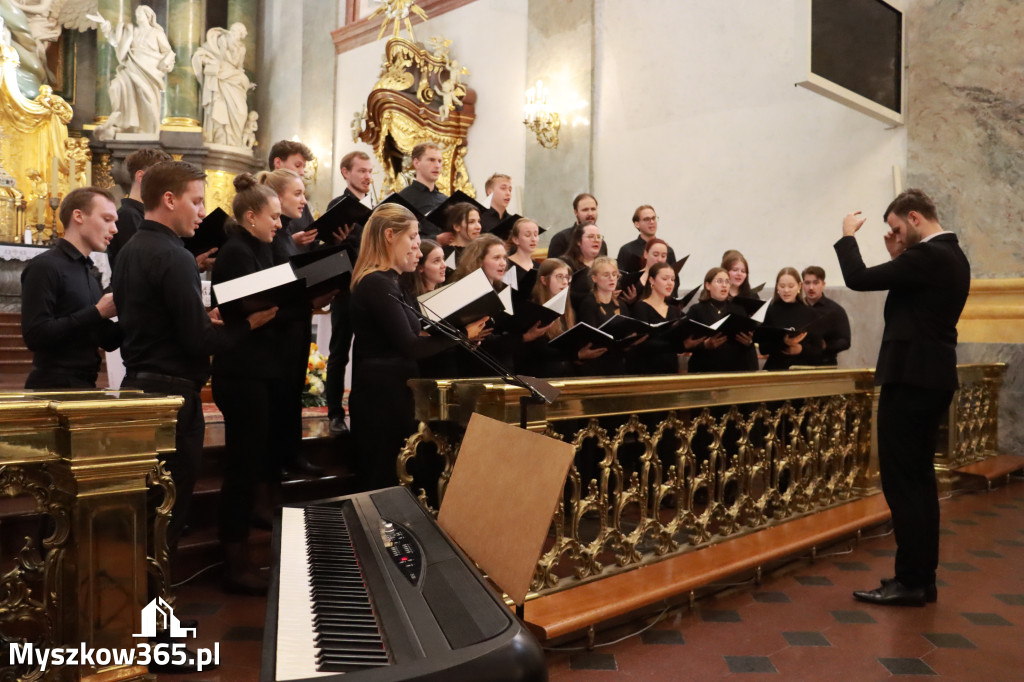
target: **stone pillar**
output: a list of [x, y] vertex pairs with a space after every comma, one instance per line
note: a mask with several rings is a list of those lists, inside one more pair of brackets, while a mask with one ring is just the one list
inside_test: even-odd
[[[257, 50], [257, 39], [259, 27], [258, 15], [260, 3], [256, 0], [229, 0], [227, 20], [228, 27], [235, 23], [241, 23], [246, 27], [247, 36], [244, 42], [246, 50], [244, 62], [244, 70], [251, 83], [259, 83], [256, 78]], [[254, 91], [250, 90], [247, 94], [247, 106], [250, 111], [255, 109], [255, 100]]]
[[[571, 92], [588, 103], [585, 107], [574, 111], [573, 115], [590, 120], [593, 92], [594, 6], [593, 0], [529, 0], [528, 48], [526, 88], [541, 80], [553, 94], [552, 100], [562, 100]], [[543, 148], [532, 133], [527, 130], [523, 214], [533, 217], [549, 229], [544, 237], [542, 246], [546, 246], [551, 236], [574, 222], [570, 199], [580, 192], [593, 192], [592, 151], [592, 125], [575, 126], [563, 110], [558, 149]]]
[[[111, 112], [111, 103], [109, 97], [109, 84], [116, 72], [118, 64], [114, 48], [109, 44], [104, 36], [97, 29], [95, 33], [97, 42], [96, 82], [95, 105], [95, 123], [102, 123], [108, 118]], [[136, 0], [98, 0], [97, 6], [99, 14], [108, 20], [114, 29], [120, 21], [134, 21], [134, 12], [136, 5]]]
[[162, 123], [166, 126], [197, 128], [200, 124], [199, 85], [192, 67], [192, 55], [204, 39], [205, 27], [204, 7], [202, 0], [169, 0], [167, 8], [167, 24], [166, 29], [169, 41], [175, 53], [175, 66], [168, 76], [163, 108], [164, 116]]

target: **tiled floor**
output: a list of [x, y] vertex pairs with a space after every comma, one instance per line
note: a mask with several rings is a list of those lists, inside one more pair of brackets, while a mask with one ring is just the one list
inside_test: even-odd
[[[550, 678], [559, 682], [603, 680], [705, 680], [737, 675], [744, 679], [827, 680], [868, 680], [920, 674], [954, 680], [1014, 680], [1024, 676], [1024, 483], [1019, 479], [992, 492], [956, 496], [942, 502], [943, 528], [938, 603], [922, 608], [877, 608], [852, 600], [851, 590], [876, 587], [880, 578], [892, 576], [893, 536], [864, 540], [850, 552], [843, 544], [823, 552], [815, 562], [799, 561], [765, 578], [760, 586], [743, 585], [699, 601], [694, 609], [670, 609], [652, 628], [632, 637], [648, 620], [599, 633], [597, 642], [624, 641], [592, 651], [553, 651], [548, 654]], [[183, 677], [160, 675], [160, 680], [255, 680], [258, 675], [264, 600], [222, 596], [212, 577], [179, 589], [179, 615], [200, 618], [198, 647], [220, 642], [221, 666], [218, 671]]]

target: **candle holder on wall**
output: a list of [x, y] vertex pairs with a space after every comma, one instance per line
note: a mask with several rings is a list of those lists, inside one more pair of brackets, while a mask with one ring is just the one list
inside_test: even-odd
[[537, 80], [536, 86], [529, 88], [526, 92], [526, 102], [524, 106], [524, 125], [535, 134], [539, 144], [546, 148], [555, 149], [558, 145], [561, 122], [559, 114], [551, 109], [548, 102], [548, 91], [541, 80]]

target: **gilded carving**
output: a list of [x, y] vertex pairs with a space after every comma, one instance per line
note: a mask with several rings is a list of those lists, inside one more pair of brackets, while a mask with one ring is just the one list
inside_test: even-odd
[[206, 206], [208, 213], [217, 207], [222, 208], [229, 216], [232, 212], [231, 203], [235, 195], [234, 182], [236, 174], [218, 170], [209, 170], [207, 174], [207, 183]]
[[115, 184], [112, 175], [111, 155], [108, 153], [100, 153], [93, 163], [93, 185], [99, 187], [110, 190]]
[[379, 77], [362, 111], [355, 113], [351, 124], [352, 136], [373, 146], [377, 157], [384, 169], [384, 191], [400, 191], [412, 178], [410, 152], [419, 143], [430, 141], [441, 146], [444, 164], [437, 186], [441, 191], [449, 194], [457, 189], [476, 196], [464, 163], [468, 130], [475, 118], [474, 109], [475, 93], [463, 83], [462, 77], [469, 72], [450, 56], [451, 41], [435, 38], [429, 47], [395, 36], [386, 45]]
[[151, 546], [152, 556], [147, 556], [147, 568], [159, 588], [161, 597], [170, 605], [174, 606], [174, 597], [171, 590], [170, 577], [169, 552], [167, 534], [172, 509], [176, 495], [173, 479], [159, 460], [147, 476], [147, 485], [161, 489], [163, 497], [153, 522]]

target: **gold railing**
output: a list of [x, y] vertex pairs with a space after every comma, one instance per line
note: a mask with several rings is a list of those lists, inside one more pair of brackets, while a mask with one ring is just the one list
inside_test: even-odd
[[990, 364], [966, 364], [958, 366], [960, 386], [953, 398], [936, 457], [936, 468], [943, 471], [955, 469], [998, 454], [998, 428], [999, 392], [1006, 370], [1005, 363]]
[[[575, 444], [577, 455], [565, 483], [565, 493], [554, 511], [551, 529], [532, 584], [535, 595], [563, 589], [878, 492], [878, 468], [873, 428], [877, 399], [871, 370], [820, 370], [770, 373], [578, 379], [552, 382], [563, 392], [553, 404], [528, 406], [527, 427]], [[443, 498], [465, 425], [474, 412], [510, 423], [519, 423], [521, 390], [489, 379], [412, 381], [420, 429], [408, 441], [398, 460], [399, 482], [412, 488], [424, 505], [435, 511]], [[998, 394], [1006, 365], [960, 365], [960, 389], [954, 398], [935, 466], [950, 469], [997, 454]], [[501, 481], [493, 481], [495, 498], [502, 498]]]
[[[22, 516], [7, 516], [5, 523], [21, 522], [25, 540], [16, 557], [4, 551], [0, 590], [0, 637], [5, 645], [31, 643], [35, 648], [77, 647], [117, 649], [135, 647], [134, 633], [141, 631], [141, 609], [152, 597], [151, 588], [168, 598], [166, 528], [174, 488], [158, 460], [158, 453], [174, 449], [174, 428], [181, 397], [146, 396], [136, 392], [110, 393], [96, 391], [73, 393], [0, 393], [0, 498], [19, 498], [8, 503]], [[54, 666], [44, 672], [36, 665], [9, 666], [7, 660], [2, 662], [4, 680], [79, 679], [100, 673], [107, 679], [142, 679], [146, 667], [118, 665]], [[151, 485], [163, 488], [165, 498], [153, 521], [148, 518], [147, 496]], [[149, 557], [147, 541], [156, 549]]]
[[[761, 528], [873, 492], [877, 469], [870, 460], [872, 375], [869, 371], [824, 370], [745, 374], [607, 378], [555, 381], [562, 393], [552, 405], [530, 405], [527, 427], [573, 443], [577, 451], [531, 588], [538, 594], [558, 590]], [[413, 488], [428, 507], [438, 506], [453, 467], [461, 431], [473, 412], [518, 424], [522, 390], [488, 380], [415, 381], [413, 385], [421, 430], [410, 438], [398, 462], [400, 482]], [[501, 498], [500, 481], [494, 481], [496, 500]]]

